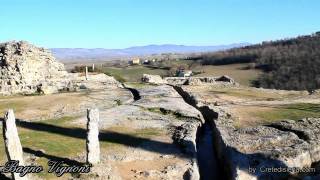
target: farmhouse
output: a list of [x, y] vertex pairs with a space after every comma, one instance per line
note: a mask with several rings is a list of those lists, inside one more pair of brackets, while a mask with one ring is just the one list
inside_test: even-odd
[[134, 58], [128, 61], [130, 62], [127, 62], [131, 65], [139, 65], [140, 63], [140, 58]]

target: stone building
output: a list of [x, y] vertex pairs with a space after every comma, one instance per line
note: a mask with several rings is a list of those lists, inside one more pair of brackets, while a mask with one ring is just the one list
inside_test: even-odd
[[140, 63], [140, 58], [134, 58], [128, 61], [130, 62], [127, 62], [131, 65], [139, 65]]

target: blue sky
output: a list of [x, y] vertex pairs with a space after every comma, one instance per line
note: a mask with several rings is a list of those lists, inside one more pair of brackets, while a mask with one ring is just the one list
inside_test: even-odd
[[154, 44], [214, 45], [247, 42], [253, 43], [313, 33], [320, 30], [320, 0], [314, 0], [27, 0], [1, 0], [0, 7], [0, 41], [17, 40], [26, 40], [38, 45], [49, 48], [56, 47], [111, 48], [123, 48], [132, 46]]

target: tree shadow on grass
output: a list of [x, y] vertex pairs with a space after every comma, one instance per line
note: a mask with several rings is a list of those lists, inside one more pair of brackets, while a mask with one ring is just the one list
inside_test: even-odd
[[[52, 155], [49, 155], [41, 151], [34, 150], [30, 148], [26, 147], [23, 147], [23, 151], [26, 153], [32, 154], [36, 156], [42, 158], [40, 157], [45, 158], [52, 161], [60, 162], [64, 165], [73, 166], [83, 166], [87, 163], [78, 162], [78, 161], [67, 158], [60, 157]], [[76, 172], [77, 173], [70, 173], [72, 177], [80, 177], [80, 173]]]
[[30, 149], [32, 148], [27, 147], [23, 147], [23, 151], [26, 153], [32, 154], [38, 157], [42, 157], [47, 159], [50, 160], [54, 161], [63, 162], [66, 164], [71, 166], [72, 165], [81, 166], [85, 164], [86, 163], [82, 163], [75, 160], [72, 160], [68, 158], [64, 158], [51, 155], [49, 155], [41, 151]]
[[[184, 153], [179, 149], [177, 144], [158, 141], [143, 137], [139, 137], [128, 134], [121, 133], [112, 131], [101, 131], [99, 134], [99, 138], [100, 142], [106, 142], [124, 145], [126, 146], [140, 148], [148, 151], [153, 152], [164, 154], [171, 154], [176, 155], [181, 157], [190, 158], [189, 154]], [[55, 125], [38, 122], [29, 122], [17, 119], [16, 122], [17, 126], [20, 127], [32, 130], [44, 132], [61, 135], [74, 138], [82, 139], [86, 139], [86, 130], [81, 128], [75, 128], [63, 127]], [[1, 118], [0, 121], [4, 121]]]

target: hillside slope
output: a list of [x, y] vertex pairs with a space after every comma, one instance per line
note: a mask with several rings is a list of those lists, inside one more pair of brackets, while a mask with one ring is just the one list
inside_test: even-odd
[[216, 65], [240, 63], [253, 63], [249, 68], [256, 68], [261, 69], [265, 72], [258, 80], [254, 82], [254, 85], [258, 87], [292, 90], [307, 90], [312, 91], [320, 88], [320, 32], [315, 33], [315, 34], [277, 41], [264, 42], [260, 44], [239, 48], [235, 48], [230, 50], [213, 53], [209, 53], [202, 56], [202, 64], [207, 65]]

